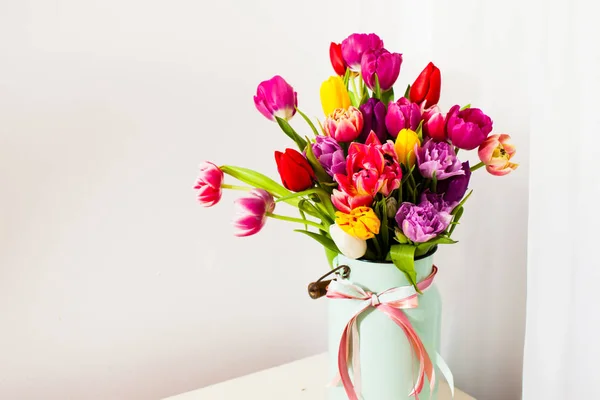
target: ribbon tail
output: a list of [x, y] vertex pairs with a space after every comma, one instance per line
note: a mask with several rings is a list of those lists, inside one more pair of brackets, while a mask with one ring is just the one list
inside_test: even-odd
[[454, 398], [454, 394], [455, 390], [453, 376], [449, 367], [444, 360], [440, 354], [436, 352], [435, 355], [435, 362], [438, 368], [446, 380], [451, 390], [452, 398]]

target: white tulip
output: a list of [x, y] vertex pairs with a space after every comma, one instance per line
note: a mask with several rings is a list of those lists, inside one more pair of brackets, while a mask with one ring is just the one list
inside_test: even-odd
[[343, 255], [351, 259], [357, 259], [361, 257], [366, 253], [367, 247], [366, 240], [357, 238], [345, 232], [336, 224], [332, 224], [329, 228], [329, 232], [333, 241]]

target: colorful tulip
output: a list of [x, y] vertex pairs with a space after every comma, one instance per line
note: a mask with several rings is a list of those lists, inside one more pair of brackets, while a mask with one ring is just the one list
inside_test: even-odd
[[359, 207], [352, 210], [348, 214], [341, 212], [336, 212], [336, 224], [344, 231], [354, 237], [364, 240], [370, 239], [379, 233], [381, 223], [374, 211], [369, 207]]
[[414, 131], [417, 129], [422, 118], [420, 107], [416, 103], [412, 103], [406, 98], [402, 97], [397, 102], [389, 104], [385, 121], [386, 126], [389, 133], [393, 138], [396, 138], [399, 132], [403, 129], [410, 129]]
[[410, 89], [409, 96], [411, 101], [417, 103], [422, 104], [426, 108], [436, 105], [439, 101], [441, 88], [441, 74], [439, 69], [434, 64], [430, 62], [417, 78]]
[[424, 201], [418, 205], [406, 202], [401, 205], [395, 217], [396, 221], [402, 232], [407, 238], [416, 243], [424, 243], [434, 238], [447, 229], [453, 217], [450, 213], [443, 211], [438, 211], [434, 205], [428, 201]]
[[297, 94], [294, 90], [282, 77], [277, 75], [269, 80], [261, 82], [257, 88], [257, 93], [254, 97], [254, 102], [257, 109], [269, 120], [273, 120], [277, 117], [288, 120], [294, 116], [298, 102], [297, 101]]
[[358, 34], [356, 33], [351, 35], [342, 42], [341, 49], [343, 58], [349, 68], [353, 71], [360, 72], [362, 58], [365, 53], [370, 50], [377, 50], [383, 48], [383, 42], [375, 33], [367, 34]]
[[443, 195], [445, 201], [449, 203], [455, 203], [461, 200], [467, 191], [471, 175], [470, 165], [468, 161], [462, 163], [463, 174], [456, 175], [448, 179], [438, 181], [437, 188], [437, 192]]
[[334, 110], [332, 114], [324, 121], [324, 129], [326, 134], [334, 139], [338, 142], [343, 143], [350, 142], [357, 138], [362, 131], [363, 127], [363, 117], [359, 109], [351, 106], [347, 109], [338, 108]]
[[373, 196], [369, 194], [361, 194], [355, 193], [352, 196], [346, 192], [337, 189], [333, 189], [333, 192], [331, 196], [331, 200], [336, 209], [342, 212], [346, 213], [350, 213], [352, 209], [363, 206], [368, 206], [372, 205], [373, 201]]
[[350, 97], [342, 79], [338, 76], [333, 76], [322, 83], [320, 90], [320, 95], [322, 107], [325, 115], [329, 116], [337, 108], [346, 109], [351, 105]]
[[342, 56], [341, 44], [331, 42], [329, 51], [331, 63], [334, 70], [339, 76], [344, 76], [346, 71], [346, 64]]
[[235, 200], [235, 205], [237, 212], [233, 222], [235, 230], [234, 235], [241, 237], [253, 235], [259, 232], [265, 224], [268, 213], [272, 213], [275, 208], [275, 203], [272, 195], [268, 192], [262, 189], [251, 189], [246, 197], [240, 198]]
[[347, 199], [340, 195], [331, 197], [338, 210], [344, 211], [356, 204], [365, 205], [370, 204], [377, 193], [381, 193], [386, 196], [399, 187], [402, 173], [393, 148], [393, 143], [389, 141], [382, 145], [373, 132], [364, 144], [354, 142], [350, 145], [346, 162], [346, 175], [337, 174], [333, 177], [339, 186], [339, 190], [347, 195]]
[[416, 132], [410, 129], [402, 129], [399, 133], [396, 139], [394, 147], [397, 157], [400, 163], [404, 165], [408, 168], [410, 168], [415, 164], [416, 156], [416, 152], [420, 145], [420, 141]]
[[347, 233], [336, 224], [332, 224], [329, 228], [329, 233], [332, 239], [342, 254], [351, 259], [357, 259], [363, 256], [367, 250], [367, 245], [366, 240], [359, 239]]
[[316, 142], [312, 144], [312, 151], [318, 161], [328, 174], [333, 177], [337, 173], [344, 173], [346, 165], [345, 155], [343, 150], [336, 140], [331, 137], [320, 135], [316, 137]]
[[384, 92], [390, 89], [396, 81], [399, 75], [402, 62], [402, 55], [397, 53], [391, 53], [385, 49], [381, 48], [376, 50], [370, 50], [364, 53], [361, 62], [361, 73], [365, 83], [371, 90], [375, 90], [376, 85], [375, 76], [376, 74], [381, 91]]
[[515, 146], [510, 143], [511, 137], [506, 134], [495, 134], [488, 137], [480, 146], [478, 152], [479, 158], [486, 166], [486, 170], [491, 174], [497, 176], [503, 176], [515, 170], [518, 166], [518, 164], [512, 163], [510, 161], [516, 150]]
[[456, 105], [451, 108], [446, 117], [446, 128], [449, 139], [456, 147], [467, 150], [472, 150], [478, 147], [485, 139], [492, 130], [493, 124], [492, 120], [478, 108], [468, 108], [460, 111], [460, 105]]
[[387, 111], [387, 108], [385, 104], [379, 100], [371, 97], [368, 101], [360, 106], [360, 110], [363, 116], [363, 128], [358, 140], [363, 143], [366, 141], [371, 131], [375, 132], [378, 138], [382, 142], [386, 140], [388, 134], [385, 124], [385, 119]]
[[464, 175], [462, 164], [458, 159], [454, 150], [453, 146], [446, 142], [436, 142], [432, 140], [427, 140], [423, 146], [416, 151], [419, 170], [422, 176], [426, 178], [432, 179], [435, 174], [436, 179], [440, 181], [458, 175]]
[[210, 207], [218, 203], [222, 195], [222, 190], [221, 186], [224, 178], [223, 172], [213, 163], [205, 161], [200, 166], [200, 172], [195, 185], [194, 188], [198, 190], [198, 194], [197, 199], [200, 204], [205, 207]]
[[423, 131], [424, 135], [434, 140], [439, 142], [447, 140], [446, 125], [445, 116], [441, 112], [438, 106], [434, 106], [429, 109], [425, 111], [423, 115], [424, 117]]
[[308, 189], [314, 185], [315, 174], [312, 168], [304, 156], [296, 150], [287, 148], [284, 153], [277, 151], [275, 153], [275, 157], [279, 174], [282, 180], [283, 185], [288, 189], [295, 192], [299, 192]]

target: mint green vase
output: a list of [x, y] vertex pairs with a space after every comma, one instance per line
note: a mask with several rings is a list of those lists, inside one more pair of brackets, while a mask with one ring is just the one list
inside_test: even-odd
[[[410, 396], [418, 371], [418, 362], [414, 359], [412, 349], [403, 330], [382, 312], [371, 308], [360, 315], [358, 319], [358, 327], [360, 338], [360, 371], [362, 383], [362, 400], [410, 400], [415, 398]], [[349, 281], [373, 293], [377, 293], [396, 287], [410, 285], [404, 274], [391, 263], [377, 263], [349, 259], [340, 254], [334, 261], [334, 266], [346, 265], [350, 267]], [[432, 359], [439, 350], [441, 323], [441, 300], [439, 292], [433, 283], [419, 298], [419, 308], [404, 310]], [[337, 299], [328, 299], [328, 325], [329, 371], [332, 378], [338, 373], [338, 352], [341, 335], [346, 325], [357, 309], [356, 301]], [[432, 272], [433, 254], [414, 261], [419, 282]], [[339, 386], [328, 388], [328, 400], [344, 400], [348, 398], [340, 382]], [[426, 380], [424, 387], [418, 398], [437, 400], [437, 386], [430, 397], [429, 381]], [[436, 377], [440, 376], [436, 368]]]

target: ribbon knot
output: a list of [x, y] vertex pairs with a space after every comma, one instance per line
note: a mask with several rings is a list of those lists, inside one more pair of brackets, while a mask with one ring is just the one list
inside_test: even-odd
[[381, 303], [377, 294], [378, 293], [368, 293], [371, 297], [371, 306], [375, 308]]
[[[358, 286], [343, 280], [334, 280], [329, 283], [326, 296], [331, 299], [340, 299], [361, 301], [360, 309], [350, 318], [342, 334], [338, 354], [338, 370], [339, 374], [335, 381], [341, 380], [349, 400], [358, 400], [361, 391], [359, 335], [357, 320], [359, 315], [370, 307], [376, 308], [388, 316], [403, 330], [419, 363], [419, 373], [410, 396], [414, 395], [416, 400], [421, 392], [424, 385], [425, 375], [428, 379], [432, 393], [435, 386], [435, 372], [432, 361], [418, 335], [403, 310], [418, 307], [418, 298], [416, 290], [411, 286], [397, 287], [378, 293], [369, 292]], [[446, 377], [453, 393], [453, 381], [452, 376], [443, 359], [436, 353], [436, 362]], [[437, 272], [437, 267], [433, 266], [432, 273], [422, 281], [417, 284], [419, 290], [424, 291], [430, 287]], [[348, 368], [349, 350], [352, 346], [352, 360], [354, 379], [350, 379]]]

